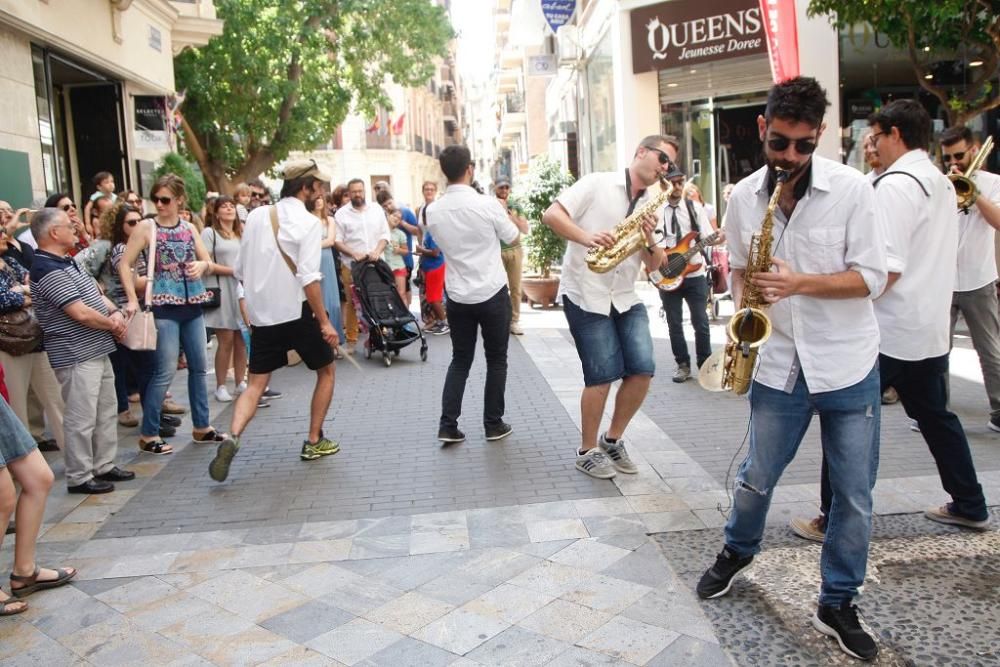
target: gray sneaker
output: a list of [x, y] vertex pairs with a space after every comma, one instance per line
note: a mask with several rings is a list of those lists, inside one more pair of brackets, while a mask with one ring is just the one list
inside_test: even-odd
[[600, 448], [594, 448], [581, 455], [577, 450], [576, 468], [586, 474], [599, 479], [610, 479], [616, 476], [615, 468], [609, 459]]
[[628, 454], [624, 444], [624, 439], [620, 439], [615, 443], [608, 443], [603, 435], [598, 439], [598, 446], [607, 456], [616, 470], [623, 473], [630, 474], [637, 474], [638, 469]]
[[690, 364], [679, 364], [671, 380], [675, 383], [682, 383], [688, 380], [691, 376], [691, 371]]

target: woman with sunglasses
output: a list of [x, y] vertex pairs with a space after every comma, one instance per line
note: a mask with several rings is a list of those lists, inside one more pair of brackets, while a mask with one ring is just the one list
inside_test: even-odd
[[77, 237], [77, 242], [75, 248], [69, 252], [70, 256], [74, 256], [84, 249], [89, 246], [90, 239], [87, 235], [83, 222], [79, 216], [79, 211], [71, 196], [66, 193], [56, 193], [48, 198], [43, 205], [47, 208], [52, 207], [58, 208], [65, 212], [73, 226]]
[[150, 235], [154, 235], [154, 280], [151, 305], [157, 328], [156, 368], [143, 401], [143, 418], [139, 442], [141, 451], [153, 454], [170, 454], [173, 450], [158, 434], [162, 402], [177, 370], [176, 363], [182, 347], [187, 355], [189, 400], [191, 404], [194, 442], [219, 442], [224, 439], [210, 424], [207, 389], [206, 335], [201, 305], [211, 298], [201, 278], [212, 271], [211, 257], [192, 225], [180, 220], [180, 210], [187, 200], [184, 180], [173, 174], [167, 174], [158, 179], [151, 190], [151, 199], [157, 210], [155, 219], [140, 223], [130, 237], [119, 265], [119, 272], [127, 299], [126, 314], [129, 318], [138, 312], [139, 306], [133, 270], [141, 252], [148, 246]]
[[[143, 217], [141, 212], [127, 203], [128, 199], [122, 195], [113, 208], [101, 218], [102, 235], [111, 245], [109, 256], [100, 274], [100, 280], [106, 296], [122, 310], [126, 307], [128, 299], [121, 282], [119, 271], [128, 240]], [[110, 355], [115, 377], [115, 386], [119, 424], [128, 427], [138, 426], [138, 420], [131, 412], [128, 398], [130, 393], [130, 379], [135, 383], [131, 388], [142, 397], [146, 392], [154, 373], [156, 361], [154, 351], [131, 350], [118, 342], [116, 351]], [[134, 275], [136, 289], [140, 294], [145, 292], [146, 279], [145, 250], [137, 257]], [[161, 423], [161, 437], [167, 431], [172, 435], [173, 423]], [[180, 420], [169, 418], [178, 424]]]
[[234, 369], [237, 394], [245, 388], [244, 380], [247, 366], [247, 351], [241, 328], [242, 317], [239, 306], [238, 283], [234, 276], [234, 269], [239, 252], [242, 235], [242, 225], [237, 214], [236, 202], [233, 198], [224, 195], [215, 198], [208, 209], [207, 226], [200, 236], [212, 258], [214, 279], [208, 279], [209, 286], [218, 286], [220, 305], [205, 312], [205, 325], [213, 330], [218, 341], [215, 357], [216, 384], [215, 399], [221, 402], [230, 402], [234, 399], [226, 387], [226, 380], [230, 366]]

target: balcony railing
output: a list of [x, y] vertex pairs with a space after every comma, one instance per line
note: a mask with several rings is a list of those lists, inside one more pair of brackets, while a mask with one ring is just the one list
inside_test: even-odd
[[390, 134], [381, 135], [373, 133], [368, 133], [366, 136], [366, 147], [369, 149], [392, 149], [392, 135]]

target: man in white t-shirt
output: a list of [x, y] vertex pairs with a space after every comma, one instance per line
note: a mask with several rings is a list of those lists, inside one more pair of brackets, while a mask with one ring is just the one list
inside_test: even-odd
[[341, 277], [347, 299], [344, 311], [344, 325], [347, 342], [346, 349], [349, 354], [354, 353], [358, 337], [358, 321], [351, 294], [353, 287], [353, 280], [351, 270], [355, 262], [364, 261], [378, 261], [390, 239], [388, 222], [384, 211], [379, 205], [366, 203], [364, 181], [356, 178], [349, 181], [347, 186], [351, 204], [339, 208], [334, 216], [337, 239], [334, 246], [341, 256], [342, 264]]
[[[990, 430], [1000, 433], [1000, 318], [996, 288], [998, 274], [995, 259], [995, 231], [1000, 228], [1000, 176], [987, 172], [980, 167], [971, 177], [979, 192], [972, 206], [958, 215], [959, 232], [957, 271], [951, 307], [951, 332], [953, 338], [957, 317], [961, 313], [969, 329], [971, 339], [980, 361], [986, 391], [990, 406], [990, 418], [987, 425]], [[974, 142], [972, 131], [962, 125], [945, 131], [940, 140], [944, 166], [950, 173], [961, 174], [967, 170], [981, 148]]]
[[[576, 469], [595, 478], [612, 478], [618, 472], [634, 475], [638, 470], [626, 451], [622, 435], [647, 394], [655, 368], [647, 311], [634, 288], [641, 263], [651, 271], [661, 264], [664, 249], [655, 244], [653, 233], [659, 217], [649, 213], [641, 223], [646, 247], [621, 261], [616, 268], [605, 273], [592, 272], [584, 260], [590, 248], [614, 246], [613, 228], [649, 200], [647, 189], [670, 170], [677, 155], [677, 138], [653, 134], [644, 138], [636, 149], [631, 164], [622, 172], [599, 172], [586, 175], [562, 193], [543, 215], [542, 222], [568, 241], [561, 272], [560, 297], [582, 366], [585, 386], [581, 398], [582, 444], [576, 451]], [[611, 384], [619, 380], [623, 381], [617, 392], [611, 424], [605, 434], [598, 434]]]
[[986, 503], [975, 469], [966, 435], [958, 417], [947, 408], [950, 341], [949, 319], [955, 283], [959, 240], [957, 201], [953, 185], [930, 160], [926, 151], [931, 135], [931, 120], [925, 109], [915, 100], [896, 100], [871, 116], [872, 137], [886, 172], [875, 182], [876, 204], [886, 231], [889, 274], [888, 286], [875, 305], [881, 336], [879, 360], [882, 386], [895, 386], [907, 414], [915, 419], [937, 465], [944, 489], [953, 501], [925, 512], [926, 517], [935, 521], [975, 529], [985, 529], [989, 523]]
[[512, 314], [506, 274], [500, 255], [500, 242], [513, 243], [519, 238], [519, 232], [497, 200], [477, 193], [471, 186], [475, 167], [467, 146], [454, 145], [444, 148], [438, 160], [449, 183], [442, 198], [425, 206], [420, 222], [424, 224], [448, 259], [445, 265], [445, 281], [448, 287], [448, 306], [447, 315], [453, 351], [444, 386], [438, 438], [445, 444], [464, 441], [465, 435], [458, 428], [464, 391], [475, 353], [477, 334], [481, 328], [486, 365], [483, 419], [486, 441], [496, 441], [509, 436], [513, 428], [503, 421], [508, 347]]

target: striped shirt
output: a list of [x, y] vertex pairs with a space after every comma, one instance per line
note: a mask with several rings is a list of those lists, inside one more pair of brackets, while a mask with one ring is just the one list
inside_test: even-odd
[[43, 338], [51, 366], [55, 368], [68, 367], [115, 352], [116, 347], [113, 335], [108, 331], [88, 327], [73, 319], [65, 313], [64, 309], [78, 300], [104, 315], [109, 314], [96, 282], [88, 275], [69, 257], [60, 257], [39, 249], [36, 253], [30, 275], [34, 310], [43, 331]]

